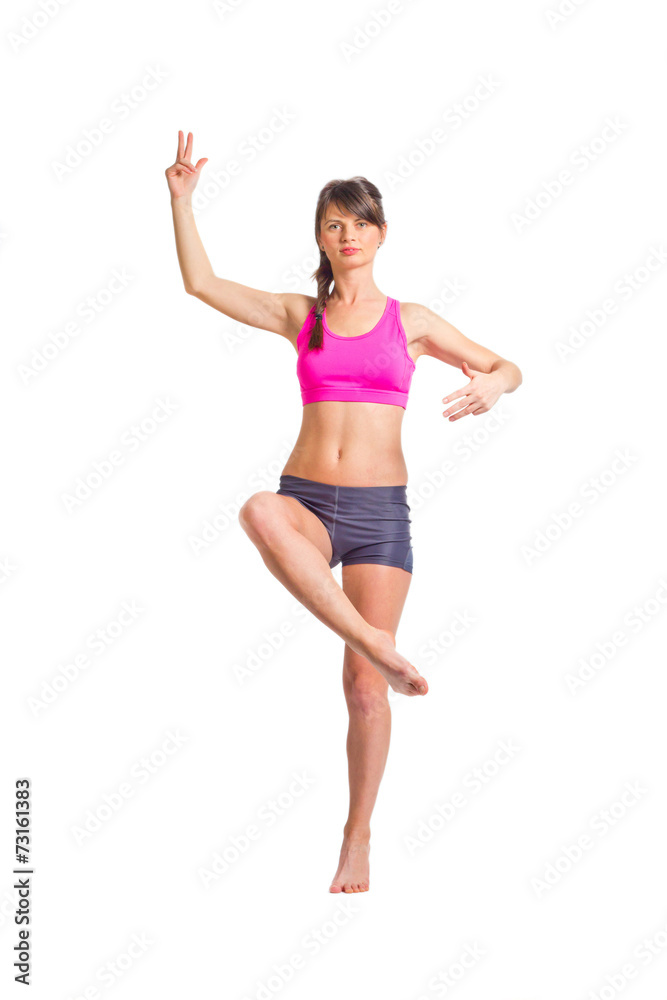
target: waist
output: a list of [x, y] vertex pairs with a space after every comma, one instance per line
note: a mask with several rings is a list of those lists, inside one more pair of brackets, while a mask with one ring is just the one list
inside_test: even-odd
[[282, 472], [333, 485], [405, 485], [407, 481], [407, 469], [401, 446], [401, 428], [404, 410], [400, 407], [371, 403], [332, 401], [323, 401], [304, 407], [300, 434]]
[[404, 488], [408, 478], [406, 465], [402, 453], [392, 456], [385, 461], [379, 460], [377, 455], [355, 453], [351, 455], [332, 455], [319, 449], [312, 450], [295, 447], [282, 470], [282, 476], [292, 476], [334, 486], [369, 487], [373, 486], [388, 487], [394, 486]]

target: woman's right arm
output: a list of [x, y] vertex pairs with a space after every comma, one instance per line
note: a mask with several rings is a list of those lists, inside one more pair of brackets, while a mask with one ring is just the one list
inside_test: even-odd
[[188, 133], [187, 147], [184, 146], [183, 133], [179, 131], [178, 153], [175, 163], [165, 171], [171, 195], [171, 203], [178, 260], [186, 292], [193, 295], [230, 317], [244, 324], [288, 336], [294, 325], [298, 327], [305, 297], [291, 293], [273, 293], [257, 289], [229, 280], [218, 277], [214, 274], [197, 229], [192, 209], [192, 194], [199, 178], [201, 167], [207, 162], [206, 158], [200, 159], [194, 167], [190, 161], [193, 139], [192, 133]]

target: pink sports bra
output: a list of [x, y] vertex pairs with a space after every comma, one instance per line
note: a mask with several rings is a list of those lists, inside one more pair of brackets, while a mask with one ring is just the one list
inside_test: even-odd
[[406, 334], [401, 322], [399, 302], [388, 296], [383, 315], [373, 329], [364, 334], [350, 337], [336, 335], [329, 328], [326, 321], [326, 308], [323, 313], [323, 347], [309, 350], [307, 344], [314, 326], [316, 306], [312, 307], [297, 337], [298, 358], [296, 367], [303, 404], [326, 400], [377, 402], [406, 407], [415, 364], [408, 352]]

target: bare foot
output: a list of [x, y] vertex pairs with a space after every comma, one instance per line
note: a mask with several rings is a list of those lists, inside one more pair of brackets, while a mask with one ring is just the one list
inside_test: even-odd
[[375, 634], [368, 647], [363, 654], [385, 678], [393, 690], [410, 696], [417, 695], [425, 695], [428, 691], [428, 683], [408, 660], [396, 651], [395, 636], [390, 630], [382, 629], [375, 629]]
[[370, 847], [369, 838], [352, 834], [352, 837], [344, 836], [338, 869], [330, 887], [330, 892], [358, 892], [369, 891], [369, 855]]

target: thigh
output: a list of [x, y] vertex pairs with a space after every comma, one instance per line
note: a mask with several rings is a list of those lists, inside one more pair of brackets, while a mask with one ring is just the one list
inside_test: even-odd
[[287, 522], [314, 544], [324, 556], [329, 564], [333, 556], [333, 551], [329, 533], [323, 521], [296, 498], [292, 496], [274, 493], [278, 510], [286, 518]]
[[[342, 587], [349, 600], [371, 626], [386, 629], [396, 634], [412, 578], [411, 573], [399, 567], [372, 563], [355, 563], [342, 566]], [[388, 683], [375, 667], [365, 658], [345, 645], [343, 675], [345, 688], [353, 682], [365, 682], [375, 690], [387, 693]]]
[[243, 506], [242, 526], [252, 539], [254, 533], [257, 538], [261, 538], [263, 526], [270, 525], [274, 531], [277, 523], [279, 531], [281, 524], [288, 524], [316, 546], [329, 563], [333, 557], [333, 550], [329, 533], [323, 521], [296, 498], [267, 490], [261, 490], [248, 499]]

